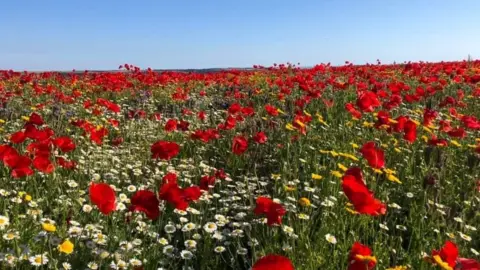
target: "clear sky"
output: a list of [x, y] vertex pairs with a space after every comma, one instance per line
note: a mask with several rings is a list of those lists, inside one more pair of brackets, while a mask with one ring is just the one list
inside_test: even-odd
[[122, 63], [129, 63], [145, 68], [199, 68], [222, 67], [250, 67], [254, 64], [270, 65], [274, 63], [300, 62], [303, 67], [321, 63], [343, 64], [346, 59], [356, 63], [372, 63], [379, 59], [386, 63], [395, 61], [416, 60], [434, 61], [466, 59], [469, 54], [475, 58], [480, 58], [480, 0], [311, 0], [242, 0], [238, 1], [180, 0], [137, 1], [115, 0], [57, 0], [13, 0], [0, 3], [0, 69], [30, 70], [115, 69]]

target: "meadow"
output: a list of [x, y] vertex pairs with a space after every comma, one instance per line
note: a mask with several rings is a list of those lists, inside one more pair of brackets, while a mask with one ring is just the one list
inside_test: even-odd
[[143, 70], [128, 64], [119, 66], [121, 72], [43, 73], [0, 71], [0, 235], [0, 263], [2, 269], [203, 269], [303, 270], [338, 269], [359, 270], [382, 269], [398, 270], [415, 269], [480, 270], [480, 61], [354, 65], [332, 66], [324, 63], [308, 69], [288, 64], [204, 73]]

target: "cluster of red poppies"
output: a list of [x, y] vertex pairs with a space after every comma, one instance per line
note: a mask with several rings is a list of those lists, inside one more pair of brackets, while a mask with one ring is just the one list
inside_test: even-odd
[[[67, 136], [55, 137], [54, 131], [50, 128], [44, 125], [44, 121], [40, 115], [36, 113], [32, 113], [25, 124], [22, 130], [16, 132], [10, 135], [10, 142], [14, 145], [20, 145], [27, 141], [29, 142], [26, 146], [26, 154], [24, 155], [18, 152], [16, 148], [9, 144], [0, 145], [0, 159], [7, 167], [11, 169], [11, 176], [15, 178], [20, 178], [34, 174], [32, 167], [41, 172], [47, 174], [52, 173], [55, 169], [55, 164], [51, 161], [52, 151], [55, 147], [64, 153], [73, 151], [76, 147], [75, 143]], [[62, 157], [56, 157], [55, 161], [57, 165], [67, 169], [73, 169], [76, 164], [74, 161], [69, 161]]]

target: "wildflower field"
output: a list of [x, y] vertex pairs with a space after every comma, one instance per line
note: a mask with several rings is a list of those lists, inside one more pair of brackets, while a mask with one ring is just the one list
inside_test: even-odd
[[318, 65], [308, 69], [289, 64], [270, 67], [255, 66], [252, 70], [226, 70], [212, 73], [156, 72], [125, 64], [119, 72], [49, 73], [0, 71], [0, 235], [0, 269], [209, 269], [298, 270], [343, 269], [357, 270], [378, 269], [480, 269], [480, 61], [459, 62], [356, 65], [347, 63], [343, 66]]

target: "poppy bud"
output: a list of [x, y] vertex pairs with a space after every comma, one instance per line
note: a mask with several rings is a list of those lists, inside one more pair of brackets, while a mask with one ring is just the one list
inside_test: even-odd
[[430, 174], [426, 176], [425, 175], [423, 185], [424, 189], [430, 186], [435, 186], [437, 183], [438, 182], [437, 177], [435, 174]]

